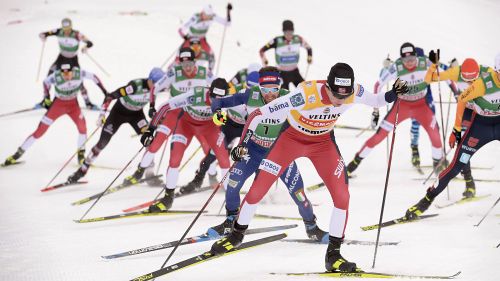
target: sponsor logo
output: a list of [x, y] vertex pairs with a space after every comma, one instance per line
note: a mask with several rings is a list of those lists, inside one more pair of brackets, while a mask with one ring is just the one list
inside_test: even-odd
[[466, 153], [462, 153], [460, 156], [460, 157], [459, 161], [465, 164], [467, 164], [469, 161], [471, 157], [471, 155]]
[[474, 153], [478, 150], [469, 146], [463, 145], [462, 144], [462, 149], [463, 149], [470, 152]]
[[476, 147], [479, 141], [479, 139], [472, 137], [470, 137], [467, 142], [467, 145], [471, 147]]
[[231, 171], [232, 174], [241, 175], [243, 174], [243, 171], [239, 169], [235, 168], [234, 167]]
[[493, 87], [492, 82], [493, 81], [490, 81], [486, 82], [486, 87], [488, 88], [492, 88]]
[[125, 92], [128, 94], [132, 94], [134, 91], [133, 87], [134, 86], [130, 85], [125, 88]]
[[220, 132], [218, 136], [218, 138], [216, 142], [216, 146], [219, 147], [221, 147], [222, 143], [223, 144], [225, 137], [224, 133], [222, 132]]
[[403, 70], [403, 66], [402, 65], [398, 65], [397, 67], [398, 71], [402, 71]]
[[172, 143], [177, 142], [179, 142], [183, 144], [187, 145], [187, 138], [183, 135], [178, 134], [174, 134], [172, 137]]
[[110, 134], [113, 134], [114, 129], [113, 128], [113, 124], [108, 124], [104, 129], [104, 131]]
[[144, 119], [143, 119], [141, 120], [137, 123], [137, 126], [140, 128], [146, 127], [148, 124], [148, 122]]
[[[284, 182], [285, 182], [289, 191], [290, 192], [291, 192], [295, 189], [295, 185], [296, 186], [300, 176], [300, 174], [297, 169], [294, 169], [295, 165], [295, 164], [293, 161], [288, 167]], [[293, 173], [293, 177], [290, 182], [290, 178], [291, 176], [293, 171], [296, 171]]]
[[364, 93], [364, 89], [360, 84], [359, 86], [359, 90], [357, 94], [356, 95], [356, 96], [361, 97], [362, 97], [363, 93]]
[[414, 51], [413, 47], [409, 46], [405, 47], [401, 50], [401, 53], [410, 53]]
[[328, 107], [326, 107], [323, 111], [324, 114], [328, 114], [330, 112], [330, 108]]
[[349, 78], [341, 78], [335, 77], [334, 81], [334, 85], [343, 86], [351, 86], [351, 79]]
[[263, 170], [277, 177], [281, 169], [281, 166], [267, 159], [263, 159], [260, 164], [259, 169], [262, 170]]
[[287, 102], [283, 103], [274, 105], [274, 107], [269, 107], [269, 112], [272, 113], [282, 109], [287, 108], [289, 107], [289, 103]]
[[259, 99], [259, 92], [253, 92], [252, 95], [252, 99], [256, 100]]
[[310, 130], [299, 125], [298, 124], [298, 128], [304, 132], [310, 135], [317, 135], [325, 133], [329, 131], [328, 129], [326, 130], [314, 130], [316, 131]]
[[336, 175], [339, 179], [342, 174], [344, 170], [345, 165], [343, 159], [341, 158], [337, 160], [338, 162], [338, 164], [335, 170], [334, 175], [335, 177]]
[[238, 185], [239, 181], [237, 181], [229, 179], [228, 182], [228, 186], [232, 188], [234, 188]]
[[316, 97], [313, 95], [312, 95], [308, 97], [308, 102], [310, 103], [314, 103], [316, 101]]
[[305, 101], [301, 93], [298, 93], [290, 97], [290, 101], [292, 105], [292, 106], [297, 107], [301, 105], [305, 104]]
[[300, 201], [298, 202], [302, 202], [306, 201], [306, 199], [303, 188], [302, 188], [298, 190], [294, 193], [295, 197]]

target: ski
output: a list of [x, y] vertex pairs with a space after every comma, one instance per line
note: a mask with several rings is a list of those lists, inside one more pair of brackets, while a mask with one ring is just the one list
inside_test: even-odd
[[287, 235], [284, 233], [275, 235], [243, 243], [238, 247], [225, 254], [215, 255], [208, 251], [204, 253], [174, 264], [132, 279], [130, 281], [142, 281], [154, 279], [158, 277], [172, 272], [178, 270], [204, 262], [238, 252], [244, 250], [263, 245], [285, 238]]
[[413, 166], [420, 175], [424, 175], [425, 174], [424, 171], [423, 171], [421, 166]]
[[[420, 220], [423, 219], [438, 216], [438, 214], [431, 214], [429, 215], [422, 215], [415, 219], [406, 219], [404, 216], [396, 219], [384, 222], [381, 225], [381, 227], [385, 227], [394, 225], [398, 224], [415, 222]], [[373, 224], [375, 225], [363, 226], [360, 228], [364, 231], [378, 229], [379, 224]]]
[[102, 194], [103, 192], [98, 193], [93, 195], [71, 203], [71, 205], [80, 205], [89, 202], [98, 198], [102, 195], [103, 196], [111, 194], [123, 189], [136, 185], [151, 179], [160, 177], [163, 175], [156, 175], [151, 177], [140, 179], [137, 183], [133, 184], [123, 183], [117, 186], [109, 188], [104, 194]]
[[[174, 247], [178, 242], [178, 240], [173, 241], [155, 245], [137, 249], [124, 252], [116, 254], [106, 256], [102, 256], [102, 258], [107, 259], [112, 259], [135, 255], [145, 253], [151, 252], [168, 248]], [[222, 238], [220, 235], [211, 233], [212, 234], [205, 233], [205, 234], [194, 236], [187, 238], [183, 239], [180, 245], [184, 245], [214, 240]], [[290, 225], [286, 225], [267, 227], [250, 229], [246, 231], [246, 235], [256, 234], [275, 231], [289, 229], [297, 227], [296, 223]]]
[[[91, 164], [90, 167], [94, 169], [112, 170], [115, 170], [120, 171], [121, 169], [122, 168], [109, 166], [101, 165]], [[80, 166], [79, 164], [74, 164], [73, 166], [77, 168], [81, 167]], [[126, 170], [128, 170], [127, 168]]]
[[[159, 200], [158, 198], [157, 200], [149, 201], [132, 207], [122, 210], [124, 212], [129, 212], [136, 211], [141, 209], [146, 208], [158, 202]], [[192, 194], [194, 194], [208, 190], [212, 189], [212, 187], [210, 186], [205, 186], [198, 189], [195, 189], [193, 192], [187, 193], [176, 192], [175, 194], [175, 198], [177, 198]]]
[[[482, 182], [493, 183], [500, 182], [500, 179], [482, 179], [474, 178], [473, 180], [476, 182]], [[466, 182], [465, 181], [465, 179], [456, 177], [451, 180], [456, 181]], [[423, 180], [427, 180], [424, 178], [412, 178], [412, 180], [422, 181]]]
[[338, 124], [335, 124], [335, 128], [344, 129], [354, 130], [365, 131], [375, 131], [375, 129], [364, 127], [351, 126]]
[[131, 218], [151, 216], [175, 215], [184, 214], [195, 214], [199, 212], [200, 211], [194, 210], [168, 210], [170, 211], [162, 212], [158, 212], [140, 211], [136, 212], [113, 215], [108, 216], [91, 218], [87, 219], [79, 220], [73, 220], [77, 223], [84, 223], [104, 221], [112, 220], [116, 219]]
[[72, 183], [66, 182], [58, 184], [44, 188], [40, 190], [41, 192], [45, 192], [57, 189], [68, 186], [77, 185], [86, 184], [89, 182], [87, 181], [79, 181]]
[[[309, 239], [285, 239], [280, 241], [287, 242], [305, 243], [308, 244], [328, 244], [328, 242], [318, 241], [313, 240]], [[354, 240], [344, 239], [343, 244], [348, 245], [359, 245], [368, 246], [375, 245], [375, 242], [371, 241]], [[378, 246], [395, 246], [399, 244], [401, 242], [379, 242]]]
[[324, 182], [318, 184], [312, 185], [306, 188], [307, 191], [314, 191], [319, 189], [325, 186]]
[[[385, 273], [373, 272], [367, 272], [361, 271], [359, 272], [326, 272], [292, 273], [284, 273], [286, 275], [291, 276], [316, 276], [320, 277], [343, 278], [383, 278], [387, 279], [392, 278], [397, 278], [420, 279], [454, 279], [462, 273], [460, 271], [452, 275], [420, 275], [398, 274]], [[270, 273], [276, 275], [283, 273]]]
[[[493, 168], [493, 166], [471, 166], [471, 169], [476, 170], [492, 170]], [[431, 165], [423, 165], [420, 167], [425, 168], [433, 168], [433, 166]]]
[[24, 161], [17, 161], [13, 163], [8, 165], [5, 165], [5, 163], [2, 163], [1, 162], [0, 167], [8, 167], [16, 165], [23, 164], [26, 162]]
[[255, 214], [254, 216], [255, 218], [268, 219], [272, 219], [289, 220], [303, 220], [302, 218], [288, 217], [276, 216], [260, 214]]
[[478, 201], [480, 200], [488, 197], [492, 195], [490, 194], [486, 194], [488, 195], [476, 196], [469, 198], [462, 198], [459, 200], [443, 205], [436, 205], [436, 207], [441, 209], [444, 208], [448, 207], [465, 203], [470, 202]]

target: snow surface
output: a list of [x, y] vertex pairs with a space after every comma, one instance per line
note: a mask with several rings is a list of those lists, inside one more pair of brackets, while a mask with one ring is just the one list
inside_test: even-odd
[[[100, 256], [178, 239], [195, 216], [156, 217], [84, 224], [74, 224], [91, 204], [75, 207], [68, 203], [103, 190], [117, 174], [117, 170], [92, 169], [87, 176], [89, 184], [43, 194], [39, 192], [73, 152], [76, 144], [76, 131], [69, 118], [63, 117], [24, 155], [25, 165], [0, 169], [0, 280], [128, 280], [159, 268], [171, 250], [166, 250], [110, 261], [101, 260]], [[293, 19], [297, 31], [314, 47], [314, 61], [307, 79], [324, 79], [331, 65], [339, 61], [349, 62], [355, 70], [357, 80], [371, 90], [386, 55], [397, 58], [401, 42], [410, 41], [426, 49], [441, 48], [443, 61], [473, 57], [481, 64], [491, 65], [500, 45], [498, 34], [500, 3], [492, 0], [400, 1], [257, 1], [234, 2], [233, 25], [227, 30], [219, 74], [229, 79], [238, 69], [258, 60], [258, 49], [266, 42], [280, 33], [282, 19]], [[82, 67], [98, 74], [108, 89], [112, 90], [134, 78], [146, 76], [150, 68], [160, 65], [180, 43], [176, 28], [207, 2], [199, 1], [121, 0], [53, 1], [1, 0], [0, 5], [0, 83], [4, 88], [0, 109], [2, 113], [29, 107], [42, 99], [41, 81], [35, 82], [41, 48], [37, 33], [58, 27], [62, 17], [72, 17], [75, 27], [95, 42], [90, 54], [112, 75], [108, 78], [84, 55], [79, 55]], [[460, 280], [498, 280], [500, 255], [497, 246], [500, 241], [498, 206], [479, 227], [473, 227], [499, 196], [499, 183], [477, 183], [478, 195], [492, 194], [485, 200], [439, 210], [432, 206], [428, 213], [440, 213], [439, 217], [420, 222], [383, 229], [380, 241], [401, 241], [400, 246], [380, 246], [375, 271], [408, 274], [452, 274], [461, 270]], [[312, 245], [275, 242], [268, 245], [212, 261], [165, 276], [162, 280], [310, 280], [315, 278], [294, 278], [268, 273], [323, 271], [326, 245]], [[352, 180], [349, 222], [346, 231], [347, 239], [375, 240], [376, 231], [362, 232], [359, 227], [378, 222], [386, 169], [385, 141], [378, 146], [356, 172], [358, 177]], [[388, 219], [399, 216], [422, 197], [427, 187], [411, 178], [420, 177], [410, 165], [409, 121], [397, 126], [397, 138], [384, 218]], [[0, 140], [1, 160], [11, 154], [36, 127], [45, 110], [0, 118], [3, 134]], [[160, 189], [141, 186], [104, 197], [86, 217], [115, 214], [125, 208], [151, 199]], [[131, 138], [132, 129], [124, 125], [95, 163], [120, 168], [141, 148], [137, 138]], [[272, 188], [257, 213], [287, 216], [299, 216], [281, 183], [277, 189]], [[498, 179], [498, 163], [500, 148], [497, 142], [485, 146], [472, 160], [473, 166], [494, 167], [490, 170], [473, 170], [475, 178]], [[346, 161], [350, 161], [370, 133], [355, 137], [358, 132], [336, 129], [339, 146]], [[332, 204], [326, 189], [307, 193], [314, 205], [320, 227], [327, 229]], [[371, 268], [374, 246], [343, 246], [343, 255], [367, 270]], [[360, 126], [368, 126], [371, 110], [360, 105], [343, 115], [339, 123]], [[179, 247], [169, 265], [209, 249], [211, 242]], [[203, 193], [174, 201], [174, 209], [198, 209], [210, 195]], [[57, 42], [51, 37], [46, 44], [41, 71], [43, 76], [57, 55]], [[299, 164], [307, 186], [321, 181], [308, 159], [300, 159]], [[202, 216], [189, 234], [195, 235], [220, 222], [221, 218]], [[223, 28], [215, 24], [207, 35], [218, 57]], [[422, 132], [420, 147], [423, 165], [431, 165], [429, 140]], [[181, 175], [179, 184], [186, 184], [191, 178], [201, 157], [200, 153]], [[451, 201], [459, 199], [464, 187], [463, 182], [452, 181], [449, 188]], [[217, 213], [224, 196], [218, 193], [207, 209], [212, 214]], [[251, 227], [277, 225], [292, 222], [255, 219]], [[94, 129], [97, 112], [85, 112], [89, 133]], [[100, 91], [88, 82], [91, 99], [98, 104], [102, 99]], [[303, 225], [286, 232], [293, 238], [305, 238]], [[55, 182], [62, 181], [77, 168], [73, 162]], [[225, 1], [211, 1], [218, 14], [224, 14]], [[139, 159], [135, 159], [131, 167], [117, 182], [132, 172]], [[446, 194], [441, 194], [435, 204], [447, 203]], [[443, 83], [443, 99], [448, 101], [449, 91]], [[198, 146], [194, 141], [185, 155], [189, 154]], [[438, 98], [437, 86], [433, 85], [434, 99]], [[305, 60], [303, 56], [300, 69], [305, 72]], [[261, 237], [253, 234], [247, 240]], [[161, 171], [167, 166], [164, 159]], [[140, 15], [122, 15], [132, 12]]]

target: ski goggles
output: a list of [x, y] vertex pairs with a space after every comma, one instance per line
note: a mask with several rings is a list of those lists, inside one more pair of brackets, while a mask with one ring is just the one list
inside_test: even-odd
[[351, 91], [350, 93], [342, 93], [333, 91], [328, 84], [325, 84], [325, 85], [335, 98], [343, 100], [349, 98], [354, 92], [355, 91]]
[[261, 93], [265, 95], [269, 94], [276, 93], [279, 91], [279, 87], [270, 87], [272, 88], [264, 87], [260, 87]]
[[404, 64], [405, 63], [411, 62], [416, 60], [416, 56], [409, 56], [401, 58]]
[[195, 64], [195, 62], [190, 60], [188, 60], [180, 62], [180, 64], [183, 68], [186, 67], [193, 67]]

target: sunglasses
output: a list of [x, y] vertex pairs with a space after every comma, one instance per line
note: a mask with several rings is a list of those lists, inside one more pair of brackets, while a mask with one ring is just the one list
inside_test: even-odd
[[416, 56], [406, 56], [408, 57], [403, 57], [402, 59], [403, 63], [406, 63], [416, 60]]
[[326, 88], [330, 91], [335, 98], [340, 99], [346, 99], [350, 97], [354, 92], [352, 91], [349, 93], [342, 93], [336, 92], [331, 89], [328, 84], [325, 84]]
[[192, 67], [196, 64], [195, 63], [194, 61], [186, 60], [188, 61], [183, 61], [180, 63], [182, 67]]
[[260, 89], [262, 93], [263, 94], [267, 94], [274, 93], [279, 91], [279, 87], [274, 87], [270, 88], [264, 87], [260, 87]]

